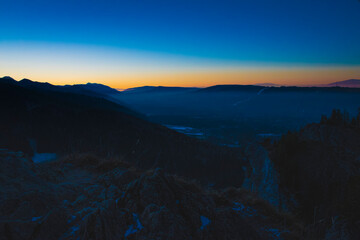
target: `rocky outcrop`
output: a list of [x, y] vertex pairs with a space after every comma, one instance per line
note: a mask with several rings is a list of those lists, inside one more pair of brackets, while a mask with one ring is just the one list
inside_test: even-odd
[[15, 153], [2, 150], [0, 154], [1, 177], [0, 188], [1, 193], [0, 224], [0, 240], [29, 239], [142, 239], [280, 239], [292, 234], [289, 228], [284, 227], [282, 216], [269, 206], [265, 207], [263, 203], [250, 193], [240, 189], [214, 190], [206, 190], [196, 182], [167, 174], [161, 169], [146, 171], [139, 171], [125, 163], [112, 160], [104, 161], [91, 157], [72, 157], [52, 162], [35, 164], [23, 157], [22, 153]]
[[359, 229], [360, 223], [358, 219], [360, 211], [359, 205], [357, 204], [360, 200], [360, 172], [359, 168], [360, 164], [360, 133], [358, 128], [343, 124], [309, 124], [298, 132], [289, 133], [285, 135], [276, 143], [270, 146], [270, 157], [279, 173], [280, 181], [280, 189], [290, 200], [290, 196], [294, 196], [298, 205], [296, 206], [291, 206], [293, 212], [301, 217], [312, 230], [314, 238], [322, 238], [329, 235], [337, 236], [344, 235], [348, 235], [350, 239], [358, 239], [360, 235]]

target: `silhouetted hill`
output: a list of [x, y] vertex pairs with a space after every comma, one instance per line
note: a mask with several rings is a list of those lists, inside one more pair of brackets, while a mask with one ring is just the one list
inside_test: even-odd
[[86, 83], [88, 84], [67, 85], [63, 87], [76, 88], [90, 91], [100, 94], [98, 95], [103, 95], [105, 96], [109, 94], [117, 94], [120, 92], [118, 91], [105, 85], [96, 83]]
[[328, 84], [324, 85], [327, 87], [339, 87], [356, 88], [360, 88], [360, 80], [358, 79], [348, 79], [350, 80], [341, 81]]
[[43, 91], [50, 91], [63, 92], [81, 94], [91, 96], [107, 98], [111, 94], [117, 94], [120, 92], [105, 85], [93, 83], [73, 85], [57, 86], [48, 83], [32, 81], [28, 79], [23, 79], [19, 81], [14, 80], [10, 77], [4, 77], [0, 79], [0, 83], [7, 83], [12, 84], [30, 89], [35, 89]]
[[57, 87], [51, 84], [46, 82], [47, 83], [32, 81], [28, 79], [23, 79], [16, 83], [20, 86], [28, 88], [31, 88], [45, 90], [55, 90]]
[[[32, 88], [22, 87], [16, 84], [0, 83], [0, 110], [2, 114], [0, 121], [0, 146], [17, 151], [24, 151], [28, 156], [33, 155], [35, 151], [39, 153], [55, 153], [59, 155], [74, 153], [92, 152], [101, 156], [119, 156], [141, 168], [161, 167], [170, 172], [185, 176], [197, 178], [205, 182], [216, 184], [234, 185], [238, 186], [242, 183], [243, 175], [242, 167], [244, 163], [238, 151], [224, 147], [218, 147], [208, 143], [182, 135], [159, 125], [153, 124], [139, 118], [129, 109], [101, 98], [66, 92], [44, 90], [40, 88]], [[35, 144], [37, 149], [33, 150]]]
[[12, 78], [8, 76], [4, 76], [6, 77], [0, 78], [0, 83], [15, 84], [18, 82]]

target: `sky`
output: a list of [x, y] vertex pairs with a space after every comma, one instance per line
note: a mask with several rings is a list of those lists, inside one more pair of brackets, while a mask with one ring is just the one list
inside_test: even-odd
[[93, 0], [0, 0], [0, 76], [11, 76], [18, 80], [24, 78], [56, 84], [73, 84], [91, 82], [101, 83], [117, 88], [126, 88], [146, 85], [181, 86], [192, 86], [203, 87], [218, 84], [239, 84], [274, 83], [288, 85], [312, 85], [344, 80], [352, 78], [360, 78], [360, 0], [181, 0], [131, 0], [127, 1]]

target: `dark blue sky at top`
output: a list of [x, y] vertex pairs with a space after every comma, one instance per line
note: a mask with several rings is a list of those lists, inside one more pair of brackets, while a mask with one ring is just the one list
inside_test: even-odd
[[360, 61], [360, 2], [356, 0], [240, 0], [236, 1], [224, 0], [191, 1], [183, 0], [137, 0], [121, 1], [99, 0], [0, 0], [0, 41], [30, 41], [52, 43], [86, 44], [100, 46], [107, 46], [128, 49], [223, 60], [281, 63], [358, 65]]

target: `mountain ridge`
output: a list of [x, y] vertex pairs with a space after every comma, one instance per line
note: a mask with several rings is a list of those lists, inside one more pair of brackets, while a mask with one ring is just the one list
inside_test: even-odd
[[173, 92], [200, 91], [214, 91], [218, 90], [225, 91], [232, 91], [251, 90], [260, 89], [261, 87], [272, 88], [324, 88], [328, 87], [355, 88], [360, 88], [360, 79], [351, 79], [324, 84], [299, 86], [285, 85], [271, 83], [243, 84], [222, 84], [205, 87], [189, 87], [167, 86], [150, 86], [152, 85], [122, 89], [112, 88], [106, 85], [97, 83], [92, 83], [68, 85], [53, 85], [47, 82], [37, 82], [25, 78], [19, 81], [17, 81], [9, 76], [0, 77], [0, 81], [25, 86], [37, 88], [47, 88], [53, 91], [55, 86], [57, 91], [66, 91], [91, 95], [104, 96], [112, 94], [118, 94], [122, 92], [127, 93], [136, 93]]
[[330, 88], [334, 87], [351, 88], [360, 88], [360, 79], [347, 79], [349, 80], [340, 81], [326, 84], [310, 85], [284, 85], [272, 83], [243, 84], [222, 84], [214, 85], [207, 87], [176, 87], [154, 86], [146, 86], [130, 88], [124, 90], [123, 93], [149, 93], [153, 91], [159, 91], [159, 92], [168, 90], [171, 91], [186, 91], [186, 90], [190, 91], [192, 90], [201, 92], [202, 91], [235, 91], [252, 90], [261, 89], [261, 87], [270, 88], [280, 88], [287, 89], [296, 88], [300, 89], [319, 88]]
[[8, 76], [4, 76], [6, 77], [0, 78], [0, 82], [25, 87], [31, 89], [46, 90], [50, 91], [65, 92], [81, 94], [90, 96], [103, 97], [107, 97], [108, 94], [116, 94], [120, 92], [108, 86], [102, 84], [94, 83], [81, 84], [69, 85], [54, 85], [47, 82], [41, 82], [33, 81], [29, 79], [25, 78], [19, 81], [18, 81]]

